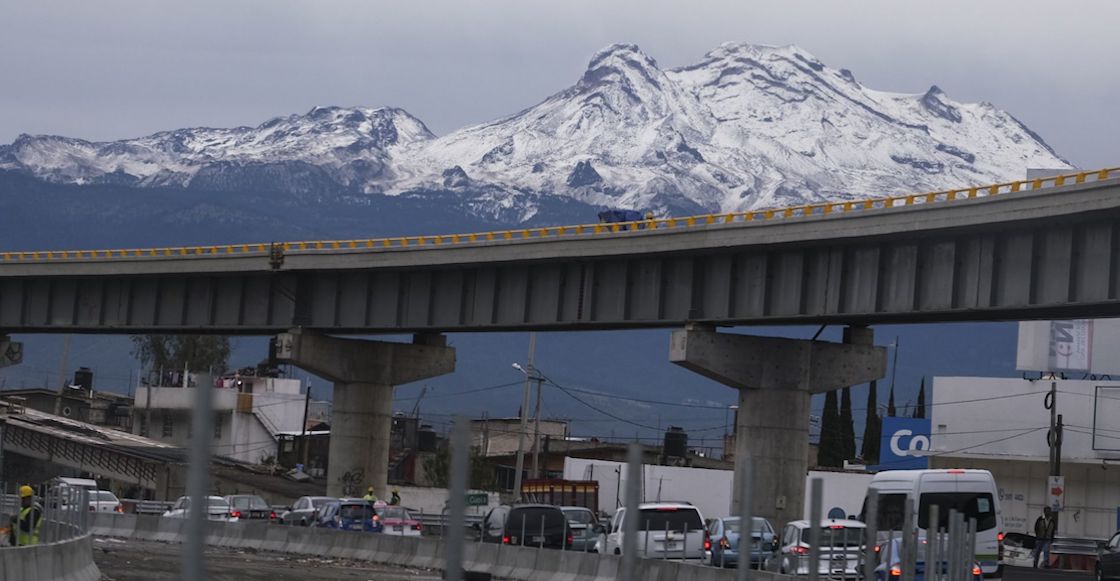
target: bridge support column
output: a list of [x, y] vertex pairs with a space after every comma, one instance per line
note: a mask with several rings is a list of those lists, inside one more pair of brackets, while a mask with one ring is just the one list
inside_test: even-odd
[[739, 391], [739, 408], [736, 422], [734, 487], [732, 497], [731, 515], [738, 513], [741, 489], [739, 463], [744, 458], [751, 457], [751, 514], [767, 518], [776, 525], [803, 518], [806, 473], [808, 469], [809, 412], [811, 395], [871, 381], [884, 376], [886, 367], [886, 348], [872, 346], [873, 332], [865, 327], [850, 327], [845, 330], [843, 343], [764, 337], [715, 332], [713, 327], [691, 326], [673, 333], [670, 348], [670, 361]]
[[327, 495], [332, 496], [362, 496], [367, 485], [373, 485], [378, 498], [386, 498], [392, 411], [393, 386], [450, 373], [454, 370], [455, 349], [447, 346], [445, 336], [436, 334], [415, 335], [412, 343], [402, 343], [335, 338], [298, 329], [277, 336], [277, 357], [330, 380], [335, 384], [330, 438]]

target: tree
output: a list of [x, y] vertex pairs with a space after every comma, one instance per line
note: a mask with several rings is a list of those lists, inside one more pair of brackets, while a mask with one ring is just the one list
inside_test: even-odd
[[855, 458], [856, 452], [850, 388], [846, 387], [842, 389], [839, 417], [839, 424], [842, 446], [841, 448], [842, 456], [841, 460], [850, 460]]
[[893, 384], [890, 389], [888, 405], [887, 412], [887, 417], [896, 417], [895, 395], [894, 390]]
[[922, 377], [917, 403], [912, 416], [914, 418], [926, 418], [926, 391], [924, 377]]
[[817, 464], [822, 467], [841, 467], [843, 462], [843, 439], [840, 424], [840, 418], [835, 390], [826, 393], [821, 423], [821, 431]]
[[143, 367], [152, 370], [178, 371], [186, 369], [217, 374], [224, 373], [227, 368], [231, 350], [229, 338], [225, 336], [199, 335], [143, 335], [130, 337], [133, 343], [132, 355], [138, 359]]
[[867, 402], [866, 419], [861, 455], [865, 463], [869, 465], [878, 464], [881, 432], [881, 419], [878, 414], [877, 387], [877, 381], [871, 381], [869, 387]]
[[[423, 460], [422, 467], [429, 485], [435, 487], [448, 487], [450, 471], [450, 445], [446, 444], [439, 448], [436, 452]], [[470, 476], [469, 486], [474, 489], [483, 490], [493, 490], [495, 486], [495, 473], [493, 467], [477, 448], [471, 447], [469, 472]]]

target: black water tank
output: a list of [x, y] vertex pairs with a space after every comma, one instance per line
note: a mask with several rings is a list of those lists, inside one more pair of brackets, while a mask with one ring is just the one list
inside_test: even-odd
[[422, 425], [418, 431], [417, 436], [417, 442], [418, 450], [422, 452], [436, 452], [438, 440], [437, 433], [428, 425]]
[[664, 455], [667, 457], [676, 457], [683, 458], [687, 457], [688, 441], [687, 433], [680, 427], [671, 426], [666, 432], [664, 438]]
[[88, 367], [80, 367], [74, 374], [73, 385], [80, 387], [88, 391], [92, 389], [93, 379], [93, 373]]

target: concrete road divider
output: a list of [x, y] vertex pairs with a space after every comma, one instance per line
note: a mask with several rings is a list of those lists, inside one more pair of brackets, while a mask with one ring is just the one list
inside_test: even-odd
[[87, 534], [69, 540], [24, 547], [8, 547], [0, 548], [0, 580], [68, 581], [98, 581], [102, 578], [100, 572], [93, 561], [92, 552], [92, 537]]
[[[208, 522], [206, 540], [210, 545], [302, 555], [317, 555], [440, 570], [444, 567], [444, 540], [439, 538], [407, 537], [316, 528], [271, 525], [264, 523], [234, 523]], [[618, 575], [621, 558], [617, 556], [506, 545], [469, 543], [464, 548], [464, 568], [466, 580], [498, 578], [526, 581], [614, 581]], [[100, 536], [106, 536], [172, 542], [180, 542], [185, 520], [146, 516], [98, 514], [94, 517], [93, 530]], [[735, 571], [689, 563], [639, 558], [637, 574], [644, 581], [735, 581]], [[56, 578], [27, 574], [22, 570], [0, 568], [2, 579], [47, 579], [52, 581]], [[63, 561], [62, 549], [47, 549], [67, 570], [82, 569], [84, 563]], [[778, 581], [792, 578], [764, 571], [754, 571], [751, 577], [757, 581]], [[74, 551], [74, 560], [84, 555], [96, 574], [89, 551], [89, 537], [84, 537], [85, 551]], [[58, 577], [57, 581], [96, 581], [99, 576]], [[0, 551], [0, 567], [10, 565], [3, 557], [7, 548]], [[53, 564], [47, 563], [44, 570], [54, 574]]]

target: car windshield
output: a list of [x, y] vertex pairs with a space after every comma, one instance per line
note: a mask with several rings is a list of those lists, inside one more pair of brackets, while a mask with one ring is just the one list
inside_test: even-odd
[[938, 529], [948, 530], [950, 509], [964, 514], [965, 520], [975, 519], [978, 531], [990, 530], [996, 526], [996, 517], [992, 495], [988, 493], [960, 492], [947, 492], [943, 493], [925, 493], [920, 496], [918, 519], [920, 528], [925, 529], [930, 528], [929, 518], [931, 506], [938, 506]]
[[593, 513], [588, 510], [564, 510], [563, 513], [570, 523], [575, 524], [591, 524], [595, 522]]
[[[862, 543], [864, 529], [858, 528], [847, 527], [840, 525], [833, 525], [828, 527], [823, 527], [820, 529], [821, 535], [821, 547], [859, 547]], [[811, 529], [806, 528], [802, 530], [801, 541], [807, 544], [811, 544]]]
[[882, 493], [878, 495], [877, 519], [877, 526], [878, 530], [902, 530], [904, 523], [905, 508], [907, 495], [903, 493], [894, 493], [888, 494]]
[[374, 513], [373, 508], [367, 504], [345, 504], [340, 507], [339, 516], [344, 519], [352, 520], [363, 519], [371, 519]]
[[320, 498], [312, 498], [311, 503], [313, 508], [320, 508], [326, 504], [332, 501], [334, 499], [327, 497], [322, 497]]
[[411, 516], [405, 508], [395, 507], [388, 507], [382, 508], [377, 511], [381, 518], [386, 519], [411, 520]]
[[664, 507], [660, 508], [641, 509], [641, 518], [638, 524], [640, 531], [683, 531], [687, 530], [692, 531], [702, 530], [704, 526], [697, 510], [693, 508], [679, 507]]
[[239, 509], [262, 510], [267, 510], [270, 508], [262, 498], [254, 496], [249, 497], [233, 497], [231, 500], [231, 505], [235, 508]]
[[113, 493], [106, 491], [97, 491], [94, 496], [93, 500], [100, 501], [118, 502], [117, 497]]
[[[741, 528], [740, 525], [741, 522], [739, 518], [729, 518], [724, 520], [724, 525], [726, 532], [731, 533], [738, 534]], [[752, 519], [752, 534], [758, 534], [766, 532], [770, 532], [764, 519], [756, 517]]]

